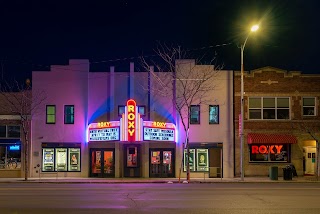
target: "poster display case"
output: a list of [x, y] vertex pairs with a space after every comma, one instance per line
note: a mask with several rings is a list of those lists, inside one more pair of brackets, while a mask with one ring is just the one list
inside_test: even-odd
[[56, 170], [54, 168], [54, 149], [52, 148], [43, 148], [42, 150], [43, 158], [42, 171], [52, 171]]
[[69, 159], [68, 163], [69, 171], [80, 171], [81, 167], [80, 169], [80, 157], [81, 159], [80, 154], [81, 154], [80, 152], [80, 148], [70, 148], [68, 149], [69, 153]]
[[[189, 159], [190, 172], [191, 171], [195, 171], [195, 149], [189, 149], [190, 154]], [[187, 159], [188, 161], [187, 154], [187, 149], [185, 149], [184, 152], [184, 171], [186, 171], [187, 167]]]
[[65, 148], [56, 148], [55, 151], [55, 156], [56, 162], [55, 167], [56, 171], [67, 171], [67, 149]]
[[209, 171], [208, 156], [208, 149], [197, 149], [197, 171]]

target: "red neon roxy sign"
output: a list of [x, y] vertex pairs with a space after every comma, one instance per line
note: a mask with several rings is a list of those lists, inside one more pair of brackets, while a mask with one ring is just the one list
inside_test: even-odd
[[136, 126], [135, 122], [136, 108], [136, 102], [133, 100], [131, 99], [127, 101], [128, 121], [128, 141], [132, 141], [131, 142], [135, 141], [135, 132]]

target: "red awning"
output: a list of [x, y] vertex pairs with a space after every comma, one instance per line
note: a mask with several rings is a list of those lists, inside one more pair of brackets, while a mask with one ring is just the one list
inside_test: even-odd
[[287, 134], [267, 134], [253, 133], [249, 133], [247, 137], [247, 140], [248, 144], [293, 144], [297, 143], [297, 140], [295, 136]]

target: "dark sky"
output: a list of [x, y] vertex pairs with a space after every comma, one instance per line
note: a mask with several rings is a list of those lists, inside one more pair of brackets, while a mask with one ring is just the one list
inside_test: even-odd
[[[110, 65], [129, 67], [129, 61], [125, 58], [136, 57], [143, 55], [152, 55], [158, 41], [164, 43], [175, 46], [180, 46], [184, 49], [193, 50], [193, 55], [197, 56], [199, 50], [216, 54], [219, 64], [224, 64], [224, 69], [240, 70], [240, 44], [244, 42], [248, 28], [254, 22], [260, 22], [260, 30], [250, 36], [245, 49], [245, 71], [265, 66], [272, 66], [287, 70], [299, 70], [305, 73], [320, 73], [319, 46], [320, 31], [319, 16], [320, 0], [239, 0], [235, 1], [227, 0], [151, 0], [147, 1], [131, 0], [92, 0], [88, 1], [58, 0], [2, 0], [0, 4], [0, 20], [1, 24], [0, 37], [0, 53], [2, 78], [24, 78], [31, 77], [31, 70], [47, 70], [50, 64], [66, 64], [70, 58], [86, 58], [93, 62], [92, 70], [108, 70]], [[117, 61], [111, 61], [115, 59], [124, 59]]]

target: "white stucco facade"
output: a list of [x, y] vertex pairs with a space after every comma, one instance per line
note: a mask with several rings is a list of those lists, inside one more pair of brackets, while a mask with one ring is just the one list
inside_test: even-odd
[[[134, 64], [130, 63], [127, 71], [117, 71], [115, 67], [110, 67], [110, 70], [98, 72], [89, 72], [90, 64], [88, 60], [70, 60], [68, 65], [51, 66], [50, 71], [34, 71], [32, 78], [32, 94], [42, 92], [46, 94], [46, 98], [39, 107], [32, 121], [32, 139], [30, 169], [30, 177], [44, 176], [50, 176], [54, 173], [61, 177], [83, 177], [96, 176], [93, 171], [93, 155], [101, 154], [106, 156], [112, 154], [114, 167], [112, 177], [149, 177], [154, 175], [150, 164], [152, 160], [151, 155], [158, 151], [162, 154], [172, 153], [173, 173], [164, 176], [178, 177], [183, 154], [183, 143], [185, 139], [185, 133], [178, 115], [173, 105], [173, 97], [160, 97], [151, 89], [156, 83], [154, 77], [147, 72], [135, 72]], [[218, 71], [213, 83], [216, 87], [209, 96], [209, 103], [200, 104], [200, 124], [190, 125], [189, 137], [191, 146], [208, 149], [209, 155], [208, 165], [217, 160], [209, 156], [215, 154], [209, 149], [222, 149], [222, 157], [223, 177], [233, 177], [234, 172], [233, 99], [233, 76], [231, 71]], [[121, 117], [118, 112], [120, 107], [124, 107], [129, 99], [135, 100], [138, 106], [145, 107], [145, 115], [142, 117], [143, 121], [158, 121], [175, 124], [177, 128], [177, 140], [173, 142], [150, 141], [128, 142], [115, 141], [101, 142], [88, 142], [88, 124], [109, 121], [119, 121]], [[57, 154], [59, 147], [68, 150], [67, 158], [69, 164], [71, 156], [69, 151], [73, 148], [80, 149], [80, 171], [71, 171], [67, 168], [61, 171], [56, 170], [58, 158]], [[126, 157], [126, 149], [130, 149], [132, 144], [137, 146], [139, 154], [139, 171], [134, 171], [125, 167]], [[54, 148], [54, 168], [50, 171], [44, 171], [44, 148]], [[209, 124], [209, 105], [219, 105], [219, 124]], [[64, 118], [65, 114], [64, 109], [66, 105], [74, 105], [74, 124], [64, 124]], [[46, 108], [50, 105], [55, 106], [55, 123], [47, 124], [46, 119], [48, 115]], [[214, 69], [207, 65], [195, 65], [193, 60], [188, 60], [186, 64], [190, 63], [198, 69]], [[191, 172], [191, 177], [197, 177], [210, 176], [208, 172]], [[182, 170], [182, 177], [187, 176]], [[35, 95], [33, 102], [37, 102]]]

